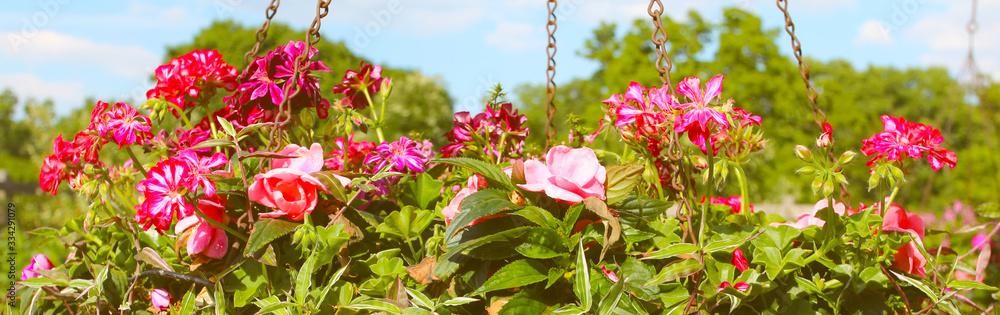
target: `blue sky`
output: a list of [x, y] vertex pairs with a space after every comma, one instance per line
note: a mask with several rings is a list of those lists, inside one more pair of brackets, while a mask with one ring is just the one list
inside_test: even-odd
[[[131, 99], [138, 104], [154, 83], [147, 81], [154, 68], [162, 62], [166, 46], [188, 42], [198, 31], [218, 19], [232, 19], [256, 29], [263, 21], [267, 0], [102, 1], [44, 0], [40, 1], [5, 1], [0, 12], [0, 88], [12, 88], [20, 97], [52, 98], [60, 115], [82, 105], [86, 96], [102, 99]], [[334, 0], [321, 32], [328, 39], [344, 41], [354, 52], [376, 63], [419, 70], [424, 74], [440, 77], [456, 100], [456, 109], [477, 111], [479, 98], [496, 81], [510, 87], [523, 83], [543, 83], [545, 79], [545, 0], [419, 0]], [[965, 59], [968, 43], [965, 27], [970, 15], [971, 0], [895, 0], [875, 1], [791, 0], [790, 8], [805, 54], [823, 60], [843, 58], [862, 68], [870, 64], [902, 67], [939, 65], [947, 67], [957, 75]], [[561, 0], [559, 10], [557, 82], [590, 75], [597, 65], [575, 55], [591, 32], [602, 20], [628, 24], [635, 18], [646, 18], [647, 1]], [[760, 15], [768, 28], [782, 27], [784, 20], [772, 0], [718, 0], [680, 1], [664, 0], [668, 15], [682, 20], [688, 10], [696, 10], [711, 21], [719, 21], [723, 7], [739, 7]], [[1000, 19], [1000, 0], [980, 0], [978, 11], [979, 28], [976, 53], [979, 68], [997, 78], [1000, 71]], [[315, 13], [313, 1], [284, 1], [274, 19], [305, 29]], [[785, 54], [791, 56], [787, 35], [782, 32], [779, 45]]]

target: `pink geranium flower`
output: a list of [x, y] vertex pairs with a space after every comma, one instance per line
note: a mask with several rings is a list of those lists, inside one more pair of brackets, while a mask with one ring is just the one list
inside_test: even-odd
[[142, 181], [135, 187], [145, 198], [141, 204], [136, 206], [137, 211], [135, 217], [136, 221], [144, 224], [143, 229], [148, 229], [152, 224], [158, 230], [167, 230], [174, 216], [180, 218], [193, 214], [193, 207], [184, 200], [184, 194], [195, 189], [198, 185], [194, 180], [193, 172], [187, 162], [176, 158], [161, 161], [148, 172], [148, 178]]
[[104, 114], [108, 116], [106, 123], [98, 128], [98, 132], [99, 136], [112, 138], [121, 148], [127, 145], [138, 144], [143, 144], [145, 140], [152, 138], [151, 129], [151, 121], [147, 116], [139, 114], [136, 109], [122, 102], [118, 102], [112, 109]]
[[864, 140], [861, 150], [866, 156], [874, 156], [866, 165], [871, 166], [880, 160], [893, 161], [902, 161], [905, 156], [919, 160], [926, 152], [928, 161], [934, 170], [940, 170], [944, 165], [954, 169], [957, 163], [957, 157], [953, 151], [941, 148], [940, 145], [944, 140], [938, 129], [922, 124], [909, 122], [903, 118], [883, 115], [882, 119], [884, 130]]
[[[39, 277], [43, 276], [34, 271], [41, 270], [51, 270], [53, 267], [53, 265], [46, 255], [42, 254], [37, 254], [33, 256], [30, 262], [21, 272], [21, 276], [20, 280], [26, 280], [32, 278]], [[13, 264], [11, 267], [13, 269]], [[13, 273], [13, 270], [10, 272]]]
[[[181, 108], [193, 107], [197, 105], [197, 100], [214, 95], [215, 89], [220, 87], [232, 92], [237, 86], [237, 69], [223, 61], [222, 56], [215, 50], [194, 50], [184, 55], [171, 59], [169, 63], [158, 67], [155, 71], [157, 85], [146, 93], [147, 98], [152, 99], [163, 98]], [[181, 113], [171, 110], [178, 118]]]
[[701, 90], [699, 77], [688, 77], [678, 84], [678, 92], [688, 98], [691, 102], [680, 104], [678, 107], [686, 110], [683, 115], [679, 118], [675, 126], [675, 132], [686, 132], [693, 129], [709, 130], [709, 122], [713, 121], [724, 128], [728, 128], [729, 125], [725, 115], [708, 106], [721, 92], [724, 75], [716, 75], [706, 84], [704, 94]]
[[318, 198], [317, 189], [329, 193], [328, 189], [316, 178], [301, 170], [292, 168], [277, 168], [263, 174], [259, 174], [254, 177], [254, 182], [248, 189], [249, 196], [254, 201], [267, 207], [274, 208], [275, 211], [260, 214], [261, 217], [276, 217], [287, 216], [288, 220], [301, 221], [305, 215], [313, 211], [317, 203]]
[[227, 164], [228, 160], [223, 153], [216, 153], [210, 157], [204, 157], [198, 156], [193, 150], [187, 149], [182, 151], [178, 155], [179, 159], [188, 163], [192, 176], [191, 180], [201, 186], [204, 191], [206, 196], [210, 197], [214, 195], [216, 188], [215, 184], [210, 180], [202, 175], [212, 174], [211, 169]]
[[924, 224], [921, 218], [917, 215], [912, 213], [908, 213], [901, 207], [897, 204], [893, 203], [889, 207], [883, 219], [882, 230], [895, 232], [908, 233], [915, 236], [914, 240], [900, 247], [894, 257], [893, 267], [921, 277], [926, 277], [926, 272], [925, 267], [927, 260], [922, 254], [917, 246], [923, 246], [922, 241], [924, 237]]
[[380, 170], [386, 167], [389, 163], [393, 163], [392, 171], [399, 172], [405, 172], [408, 170], [413, 173], [423, 173], [428, 159], [417, 149], [416, 142], [404, 136], [394, 142], [384, 142], [377, 146], [364, 161], [365, 164], [371, 164], [375, 165], [375, 170]]
[[362, 61], [358, 72], [352, 69], [347, 70], [342, 79], [342, 83], [335, 85], [331, 91], [335, 94], [345, 94], [340, 106], [353, 108], [357, 110], [363, 110], [369, 105], [364, 93], [367, 90], [370, 96], [374, 97], [375, 93], [379, 92], [384, 81], [389, 79], [381, 77], [382, 66], [369, 64]]
[[554, 199], [574, 204], [579, 202], [588, 197], [593, 196], [603, 199], [605, 192], [606, 169], [599, 162], [593, 150], [589, 148], [574, 149], [570, 147], [561, 145], [552, 148], [547, 154], [545, 163], [535, 160], [524, 161], [526, 183], [517, 185], [526, 190], [536, 192], [543, 192]]

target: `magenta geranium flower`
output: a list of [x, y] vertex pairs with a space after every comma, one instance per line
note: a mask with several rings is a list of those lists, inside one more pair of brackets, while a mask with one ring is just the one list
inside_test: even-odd
[[[314, 46], [309, 52], [305, 51], [305, 43], [300, 41], [290, 41], [287, 45], [280, 46], [253, 61], [246, 71], [240, 74], [239, 80], [240, 84], [233, 95], [225, 99], [227, 106], [237, 114], [234, 118], [241, 125], [272, 121], [280, 104], [285, 100], [285, 88], [291, 81], [297, 58], [307, 52], [309, 58], [313, 57], [318, 51]], [[320, 94], [318, 77], [312, 71], [332, 72], [327, 66], [319, 61], [310, 61], [300, 71], [298, 82], [299, 91], [288, 103], [292, 110], [299, 110], [310, 107], [316, 108], [319, 118], [326, 118], [329, 102]]]
[[206, 196], [210, 197], [214, 195], [216, 191], [216, 187], [213, 182], [202, 175], [213, 174], [212, 169], [228, 164], [228, 160], [224, 154], [220, 152], [207, 157], [197, 155], [195, 151], [187, 149], [178, 153], [178, 158], [186, 162], [191, 171], [192, 181], [202, 188]]
[[198, 185], [194, 180], [193, 171], [187, 162], [176, 158], [161, 161], [148, 171], [148, 178], [140, 182], [135, 188], [146, 197], [141, 204], [136, 206], [137, 211], [135, 217], [136, 221], [143, 224], [143, 229], [147, 229], [151, 226], [155, 226], [157, 230], [166, 230], [175, 216], [179, 218], [193, 214], [193, 208], [184, 198], [184, 194], [195, 189]]
[[526, 183], [517, 185], [526, 190], [536, 192], [543, 192], [554, 199], [574, 204], [592, 196], [603, 199], [605, 192], [606, 169], [599, 162], [593, 150], [585, 147], [578, 149], [560, 145], [552, 148], [547, 154], [545, 163], [535, 160], [529, 160], [524, 162], [525, 179]]
[[408, 170], [413, 173], [423, 173], [427, 162], [427, 157], [422, 154], [416, 147], [416, 142], [406, 137], [402, 137], [393, 143], [385, 142], [378, 145], [364, 161], [365, 164], [375, 164], [374, 170], [381, 170], [386, 167], [389, 163], [393, 163], [392, 171], [399, 172], [405, 172]]
[[138, 144], [143, 144], [145, 140], [152, 138], [151, 129], [151, 121], [147, 116], [139, 114], [136, 109], [122, 102], [118, 102], [113, 108], [102, 114], [108, 117], [106, 122], [97, 127], [98, 136], [112, 138], [121, 148], [127, 145]]
[[944, 165], [954, 169], [957, 163], [957, 157], [953, 151], [941, 148], [940, 145], [944, 140], [938, 129], [923, 124], [909, 122], [903, 118], [883, 115], [882, 119], [884, 130], [864, 140], [861, 150], [866, 156], [874, 156], [866, 165], [873, 166], [878, 160], [893, 161], [902, 161], [905, 155], [915, 159], [921, 159], [926, 152], [928, 161], [934, 170], [940, 170]]
[[688, 98], [691, 102], [680, 104], [678, 107], [685, 110], [675, 125], [675, 132], [686, 132], [695, 128], [702, 130], [710, 130], [709, 122], [713, 121], [724, 128], [728, 128], [729, 126], [725, 115], [708, 106], [721, 92], [724, 75], [717, 75], [711, 79], [705, 86], [705, 91], [701, 92], [700, 79], [697, 77], [688, 77], [678, 84], [678, 92]]
[[389, 79], [381, 77], [382, 66], [369, 64], [361, 61], [359, 72], [352, 69], [347, 70], [342, 79], [342, 83], [338, 84], [333, 87], [332, 92], [336, 94], [344, 94], [344, 97], [339, 104], [344, 107], [353, 108], [357, 110], [364, 110], [369, 104], [363, 92], [367, 90], [370, 96], [374, 97], [375, 93], [379, 92], [384, 81]]

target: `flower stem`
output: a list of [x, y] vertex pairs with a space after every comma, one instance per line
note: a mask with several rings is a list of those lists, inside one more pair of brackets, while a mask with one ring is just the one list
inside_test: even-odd
[[193, 208], [199, 217], [209, 223], [215, 226], [224, 230], [230, 234], [236, 237], [245, 242], [248, 241], [247, 237], [223, 224], [211, 218], [206, 215], [195, 205]]
[[143, 167], [141, 162], [138, 159], [134, 153], [131, 147], [132, 146], [126, 146], [126, 151], [132, 160], [135, 166], [136, 167], [141, 171], [146, 178], [149, 178], [147, 170]]
[[[373, 117], [373, 121], [375, 121], [376, 127], [376, 132], [379, 142], [380, 143], [385, 142], [385, 140], [381, 126], [382, 126], [383, 121], [379, 119], [379, 116], [374, 109], [374, 103], [367, 89], [362, 89], [363, 92], [369, 105], [373, 109], [371, 110]], [[384, 120], [384, 115], [385, 105], [383, 101], [381, 111], [382, 115], [381, 116]]]
[[748, 197], [748, 185], [745, 179], [745, 173], [741, 166], [736, 163], [734, 163], [737, 177], [740, 188], [741, 198], [741, 204], [740, 213], [742, 214], [749, 210], [748, 206], [749, 204]]
[[704, 243], [705, 223], [707, 217], [707, 213], [709, 205], [713, 196], [714, 186], [714, 163], [715, 153], [710, 140], [708, 146], [708, 164], [709, 168], [708, 172], [708, 180], [706, 184], [706, 196], [702, 206], [701, 220], [700, 225], [698, 241], [699, 247], [703, 247]]
[[184, 122], [188, 129], [192, 129], [194, 127], [193, 126], [185, 113], [185, 111], [177, 105], [170, 102], [165, 102], [168, 104], [177, 112], [179, 116]]

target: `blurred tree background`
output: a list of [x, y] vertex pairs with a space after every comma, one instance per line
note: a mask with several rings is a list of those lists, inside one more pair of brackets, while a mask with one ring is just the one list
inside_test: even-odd
[[[957, 199], [973, 205], [996, 200], [1000, 182], [998, 155], [1000, 132], [996, 127], [1000, 87], [993, 82], [974, 96], [943, 68], [898, 68], [854, 65], [842, 60], [823, 62], [807, 58], [814, 83], [820, 92], [819, 102], [834, 127], [835, 150], [860, 150], [861, 140], [883, 129], [879, 117], [886, 113], [940, 128], [946, 140], [942, 146], [955, 151], [959, 158], [957, 169], [934, 172], [926, 165], [911, 166], [905, 188], [896, 199], [910, 211], [939, 213]], [[711, 23], [695, 12], [689, 12], [683, 24], [665, 16], [673, 68], [671, 76], [675, 84], [685, 77], [698, 76], [705, 80], [716, 74], [726, 74], [722, 97], [735, 99], [737, 105], [762, 116], [768, 147], [747, 167], [752, 203], [775, 202], [788, 195], [805, 204], [818, 199], [809, 191], [808, 179], [793, 172], [802, 165], [791, 152], [796, 144], [812, 145], [821, 131], [815, 124], [795, 60], [778, 49], [789, 42], [781, 29], [763, 29], [760, 18], [740, 9], [727, 9], [721, 22]], [[624, 93], [631, 80], [647, 86], [660, 84], [652, 64], [655, 54], [649, 41], [650, 25], [645, 19], [634, 21], [622, 35], [617, 24], [601, 24], [577, 54], [600, 64], [593, 76], [561, 81], [556, 99], [558, 140], [566, 139], [568, 128], [566, 117], [571, 113], [582, 119], [582, 127], [594, 129], [604, 112], [601, 101], [616, 93]], [[55, 117], [51, 101], [21, 100], [7, 89], [0, 96], [0, 169], [6, 169], [12, 182], [37, 183], [42, 158], [52, 153], [52, 140], [58, 134], [69, 137], [86, 127], [95, 100], [85, 100], [79, 109], [64, 117]], [[385, 66], [382, 74], [393, 79], [394, 89], [387, 112], [393, 116], [386, 130], [387, 139], [418, 135], [431, 140], [440, 147], [445, 131], [451, 128], [453, 98], [446, 92], [442, 78], [425, 76], [418, 71]], [[67, 218], [84, 212], [88, 205], [65, 187], [58, 195], [20, 194], [7, 198], [18, 205], [19, 253], [42, 252], [61, 260], [62, 245], [51, 239], [40, 246], [27, 239], [24, 231], [43, 226], [60, 227]], [[195, 49], [218, 49], [227, 62], [243, 70], [243, 54], [252, 47], [256, 28], [219, 20], [202, 30], [188, 43], [167, 47], [164, 62]], [[348, 69], [356, 69], [363, 58], [349, 51], [343, 42], [332, 42], [324, 38], [318, 45], [318, 56], [333, 72], [319, 72], [322, 91], [329, 92]], [[518, 86], [509, 97], [529, 118], [531, 144], [540, 148], [544, 142], [544, 84]], [[855, 201], [873, 202], [875, 194], [867, 192], [867, 159], [861, 155], [847, 171]], [[259, 51], [263, 52], [304, 37], [304, 32], [275, 22]], [[616, 138], [610, 137], [595, 140], [596, 148], [620, 148]], [[18, 266], [24, 266], [31, 255], [19, 255]]]

